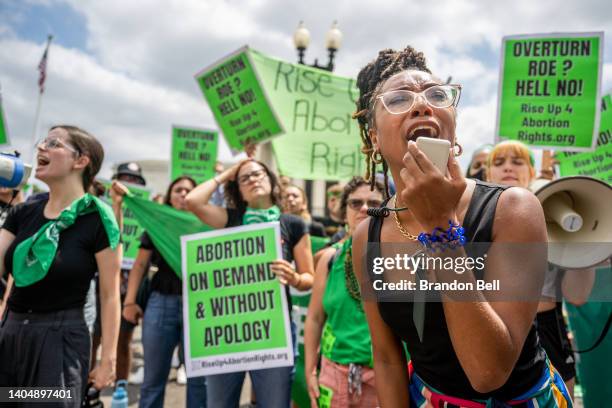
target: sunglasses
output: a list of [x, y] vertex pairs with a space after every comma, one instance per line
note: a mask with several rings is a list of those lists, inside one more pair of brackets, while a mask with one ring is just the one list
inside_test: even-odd
[[347, 202], [348, 207], [349, 207], [354, 210], [359, 211], [366, 203], [368, 208], [375, 208], [380, 207], [381, 203], [382, 205], [382, 200], [370, 199], [371, 200], [355, 199], [348, 199]]

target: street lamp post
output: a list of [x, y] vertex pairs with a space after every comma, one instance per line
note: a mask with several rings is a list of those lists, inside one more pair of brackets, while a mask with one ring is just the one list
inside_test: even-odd
[[[328, 61], [327, 65], [319, 65], [317, 58], [312, 65], [305, 63], [304, 59], [306, 50], [310, 43], [310, 33], [301, 20], [293, 36], [294, 44], [298, 52], [298, 63], [304, 65], [308, 65], [314, 68], [332, 72], [334, 68], [334, 58], [341, 45], [343, 33], [337, 28], [337, 21], [334, 21], [330, 29], [326, 34], [325, 41], [325, 46], [328, 51]], [[327, 215], [326, 194], [326, 190], [329, 184], [322, 180], [305, 180], [303, 185], [310, 204], [313, 215]]]
[[[337, 21], [334, 21], [329, 31], [327, 32], [325, 40], [325, 46], [328, 51], [328, 61], [327, 65], [318, 65], [318, 59], [315, 59], [314, 64], [310, 65], [312, 67], [332, 72], [334, 68], [334, 60], [335, 54], [340, 48], [342, 40], [342, 33], [337, 26]], [[307, 65], [304, 61], [305, 52], [310, 43], [310, 32], [304, 25], [303, 21], [300, 22], [293, 36], [294, 44], [298, 52], [298, 61], [300, 64]]]

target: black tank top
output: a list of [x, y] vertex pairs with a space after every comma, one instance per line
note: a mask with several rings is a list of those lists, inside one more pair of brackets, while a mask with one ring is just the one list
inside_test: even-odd
[[[539, 343], [535, 325], [531, 327], [517, 362], [507, 382], [500, 388], [490, 393], [482, 394], [473, 389], [458, 360], [450, 338], [441, 302], [427, 302], [425, 309], [425, 320], [422, 343], [419, 339], [413, 319], [413, 302], [378, 302], [379, 314], [396, 336], [406, 343], [416, 373], [431, 387], [447, 395], [465, 399], [487, 399], [492, 397], [499, 400], [508, 400], [518, 396], [527, 391], [536, 384], [543, 372], [545, 365], [545, 354]], [[497, 201], [505, 187], [477, 181], [463, 224], [466, 238], [468, 242], [490, 243], [492, 239], [492, 230]], [[384, 219], [371, 217], [368, 235], [368, 243], [380, 243], [381, 230]], [[367, 269], [371, 279], [375, 279], [372, 264]], [[379, 252], [381, 247], [369, 245], [373, 252]], [[380, 254], [368, 254], [368, 260]]]

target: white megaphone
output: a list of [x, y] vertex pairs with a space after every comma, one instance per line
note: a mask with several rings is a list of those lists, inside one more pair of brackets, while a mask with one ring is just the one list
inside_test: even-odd
[[20, 158], [18, 153], [13, 154], [0, 152], [0, 187], [11, 188], [17, 190], [21, 189], [26, 183], [30, 176], [32, 170], [32, 166], [24, 163]]
[[612, 214], [611, 210], [612, 196], [612, 187], [604, 182], [587, 176], [575, 176], [561, 178], [553, 181], [538, 179], [531, 183], [530, 188], [542, 204], [546, 219], [549, 240], [548, 261], [563, 268], [584, 268], [593, 266], [609, 258], [612, 254]]

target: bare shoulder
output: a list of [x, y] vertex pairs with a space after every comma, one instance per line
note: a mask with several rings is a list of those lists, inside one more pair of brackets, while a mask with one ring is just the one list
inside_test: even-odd
[[526, 189], [518, 187], [511, 187], [502, 192], [497, 203], [493, 231], [494, 242], [501, 237], [506, 237], [502, 240], [534, 241], [542, 242], [547, 240], [546, 231], [545, 219], [542, 207], [538, 199], [533, 193]]
[[360, 223], [355, 230], [352, 235], [352, 256], [354, 269], [355, 273], [360, 280], [361, 278], [361, 274], [362, 270], [361, 265], [361, 260], [363, 259], [363, 255], [366, 248], [368, 237], [368, 231], [371, 219], [367, 218]]

